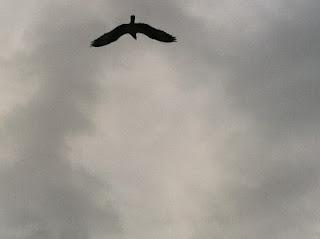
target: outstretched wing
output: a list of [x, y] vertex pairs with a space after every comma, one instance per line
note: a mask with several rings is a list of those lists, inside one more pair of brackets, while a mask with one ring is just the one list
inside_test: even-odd
[[154, 28], [147, 24], [143, 23], [137, 23], [136, 26], [137, 32], [142, 33], [148, 36], [149, 38], [157, 40], [163, 42], [175, 42], [176, 40], [177, 39], [173, 36], [161, 30]]
[[129, 24], [124, 24], [120, 25], [111, 31], [107, 33], [92, 41], [91, 44], [92, 47], [100, 47], [108, 44], [115, 41], [122, 36], [122, 35], [127, 33], [128, 32], [127, 25]]

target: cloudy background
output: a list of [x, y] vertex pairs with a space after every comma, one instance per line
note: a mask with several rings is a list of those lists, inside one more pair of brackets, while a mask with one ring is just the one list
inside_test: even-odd
[[[3, 0], [0, 12], [0, 223], [0, 239], [129, 239], [172, 238], [197, 239], [316, 238], [320, 237], [319, 139], [320, 133], [320, 2], [316, 0], [294, 1], [290, 0], [248, 1], [233, 0], [163, 1], [136, 0], [132, 1], [116, 0], [25, 1]], [[117, 25], [128, 21], [131, 14], [136, 14], [136, 21], [145, 22], [174, 34], [179, 42], [172, 44], [162, 44], [139, 34], [137, 42], [127, 35], [109, 46], [101, 48], [89, 48], [90, 41]]]

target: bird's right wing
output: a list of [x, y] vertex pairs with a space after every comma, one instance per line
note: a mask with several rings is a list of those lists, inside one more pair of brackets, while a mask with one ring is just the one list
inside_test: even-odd
[[127, 33], [128, 31], [127, 32], [128, 27], [126, 26], [129, 24], [124, 24], [120, 25], [111, 31], [107, 33], [92, 41], [91, 44], [92, 47], [100, 47], [108, 44], [115, 41], [122, 36], [122, 35]]
[[138, 32], [142, 33], [148, 36], [149, 38], [164, 42], [175, 42], [176, 40], [177, 39], [173, 36], [163, 31], [150, 26], [150, 25], [143, 23], [138, 23], [134, 25], [136, 25]]

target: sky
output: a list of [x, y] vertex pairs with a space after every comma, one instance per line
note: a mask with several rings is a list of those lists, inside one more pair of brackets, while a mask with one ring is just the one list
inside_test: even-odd
[[[0, 12], [0, 165], [0, 239], [147, 239], [151, 238], [168, 239], [180, 238], [189, 239], [223, 238], [227, 239], [302, 238], [311, 239], [320, 237], [319, 181], [320, 103], [320, 2], [315, 0], [296, 1], [290, 0], [249, 1], [231, 0], [165, 0], [161, 1], [139, 0], [76, 0], [65, 1], [33, 0], [27, 1], [3, 0]], [[91, 48], [89, 42], [120, 24], [129, 22], [131, 13], [136, 15], [136, 22], [144, 22], [176, 36], [177, 42], [172, 44], [160, 43], [140, 34], [137, 41], [128, 35], [105, 47]]]

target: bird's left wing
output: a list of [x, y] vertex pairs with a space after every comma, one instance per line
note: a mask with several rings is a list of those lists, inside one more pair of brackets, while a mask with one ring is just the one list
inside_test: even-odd
[[123, 24], [118, 26], [111, 31], [107, 33], [104, 34], [98, 38], [91, 42], [91, 46], [96, 47], [98, 47], [103, 46], [115, 41], [122, 36], [122, 35], [127, 33], [128, 28], [127, 25], [129, 24]]
[[173, 36], [161, 30], [154, 28], [147, 24], [143, 23], [137, 23], [136, 25], [135, 23], [138, 32], [142, 33], [148, 36], [149, 38], [164, 42], [175, 42], [176, 40], [177, 39]]

